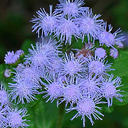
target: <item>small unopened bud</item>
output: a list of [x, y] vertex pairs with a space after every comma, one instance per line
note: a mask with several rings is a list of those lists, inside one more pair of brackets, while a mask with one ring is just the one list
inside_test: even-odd
[[10, 77], [12, 72], [11, 71], [10, 69], [5, 69], [4, 74], [4, 76], [8, 78], [9, 77]]
[[15, 54], [20, 56], [24, 54], [24, 51], [22, 50], [17, 50], [15, 53]]

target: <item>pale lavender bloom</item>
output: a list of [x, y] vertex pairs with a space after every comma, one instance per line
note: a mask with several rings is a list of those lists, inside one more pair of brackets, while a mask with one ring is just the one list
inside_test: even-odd
[[19, 55], [14, 54], [14, 51], [10, 52], [9, 50], [6, 55], [5, 53], [5, 59], [4, 57], [5, 64], [12, 64], [17, 63], [15, 62], [19, 59]]
[[59, 42], [60, 40], [62, 44], [63, 40], [65, 44], [69, 43], [70, 46], [71, 44], [72, 36], [73, 36], [77, 39], [79, 36], [79, 30], [77, 26], [75, 25], [74, 21], [75, 20], [70, 17], [67, 19], [66, 19], [62, 17], [61, 16], [58, 20], [58, 25], [55, 32], [55, 37], [58, 37], [59, 38]]
[[26, 80], [27, 81], [31, 83], [36, 82], [37, 82], [41, 81], [40, 76], [40, 75], [35, 68], [36, 67], [29, 65], [31, 66], [27, 65], [26, 66], [24, 65], [17, 65], [19, 66], [15, 68], [15, 71], [17, 72], [14, 72], [15, 76], [16, 77], [24, 81]]
[[82, 35], [82, 40], [84, 41], [85, 36], [89, 37], [88, 38], [88, 41], [89, 43], [92, 38], [94, 39], [93, 41], [98, 38], [98, 36], [103, 30], [103, 26], [102, 28], [103, 22], [103, 20], [99, 19], [97, 19], [101, 16], [100, 14], [96, 15], [95, 16], [92, 12], [92, 9], [89, 10], [80, 17], [79, 17], [75, 19], [75, 22], [79, 28], [79, 30]]
[[45, 80], [49, 83], [47, 85], [46, 83], [42, 84], [46, 87], [44, 87], [45, 91], [42, 91], [41, 94], [46, 94], [42, 97], [45, 98], [49, 97], [46, 102], [51, 101], [51, 103], [56, 99], [62, 96], [63, 94], [63, 86], [64, 86], [60, 78], [57, 77], [58, 79], [55, 78], [55, 76], [51, 76], [53, 77], [49, 77], [49, 78]]
[[80, 116], [82, 116], [81, 118], [83, 121], [83, 127], [85, 127], [85, 116], [89, 119], [92, 125], [94, 124], [92, 117], [93, 116], [95, 120], [99, 120], [98, 119], [102, 120], [103, 119], [99, 116], [104, 116], [100, 111], [101, 109], [102, 108], [95, 105], [99, 104], [106, 103], [101, 101], [100, 102], [101, 98], [100, 99], [98, 95], [94, 97], [87, 96], [84, 98], [78, 101], [76, 106], [74, 107], [72, 107], [66, 110], [69, 112], [73, 110], [77, 110], [77, 114], [71, 119], [72, 121], [75, 117], [76, 118]]
[[81, 93], [82, 96], [86, 96], [88, 94], [91, 96], [93, 96], [97, 94], [97, 93], [101, 93], [101, 91], [99, 86], [101, 83], [101, 81], [100, 76], [98, 79], [96, 75], [94, 76], [89, 75], [89, 77], [85, 79], [82, 79], [80, 83], [79, 82], [79, 86]]
[[59, 100], [58, 105], [65, 101], [66, 102], [65, 106], [69, 105], [67, 104], [69, 103], [72, 107], [73, 105], [73, 104], [77, 103], [80, 98], [81, 98], [81, 94], [79, 86], [79, 80], [80, 82], [79, 78], [74, 79], [76, 78], [74, 77], [70, 79], [71, 78], [66, 78], [65, 76], [65, 82], [64, 80], [65, 85], [63, 91], [62, 99], [61, 97]]
[[107, 24], [108, 23], [104, 24], [104, 31], [100, 33], [99, 38], [99, 42], [102, 46], [104, 44], [108, 47], [113, 47], [116, 43], [118, 46], [118, 42], [121, 42], [125, 40], [123, 35], [122, 37], [122, 34], [117, 34], [121, 32], [120, 28], [116, 31], [113, 33], [111, 33], [111, 32], [113, 28], [111, 25], [108, 25], [108, 32], [107, 29]]
[[88, 56], [90, 57], [86, 58], [86, 61], [89, 73], [91, 74], [100, 75], [98, 76], [103, 75], [108, 75], [107, 72], [108, 71], [114, 70], [109, 67], [111, 67], [111, 63], [108, 64], [107, 61], [105, 63], [105, 58], [100, 59], [95, 56], [95, 57]]
[[16, 83], [9, 83], [9, 88], [11, 89], [10, 92], [10, 96], [12, 101], [15, 100], [13, 101], [17, 102], [17, 104], [21, 102], [22, 104], [26, 104], [25, 103], [26, 100], [27, 102], [28, 103], [34, 100], [35, 98], [36, 100], [35, 96], [36, 94], [40, 94], [39, 93], [38, 89], [42, 87], [38, 84], [40, 83], [33, 82], [29, 83], [31, 82], [26, 80], [21, 79], [18, 77], [17, 77], [12, 80]]
[[124, 46], [122, 42], [120, 41], [116, 41], [115, 44], [116, 44], [118, 48], [123, 48]]
[[99, 57], [100, 58], [104, 58], [106, 55], [106, 50], [105, 50], [102, 48], [97, 48], [95, 51], [95, 56]]
[[32, 49], [29, 49], [30, 54], [26, 55], [26, 62], [31, 63], [34, 67], [39, 68], [39, 67], [43, 69], [46, 68], [50, 68], [51, 64], [52, 64], [52, 60], [56, 59], [56, 58], [60, 52], [59, 53], [59, 49], [60, 45], [57, 46], [57, 41], [54, 40], [50, 38], [48, 39], [42, 39], [42, 43], [37, 42], [36, 45], [36, 46], [35, 48], [32, 44], [31, 47], [32, 45]]
[[14, 70], [17, 72], [19, 72], [23, 70], [25, 66], [25, 65], [21, 63], [20, 62]]
[[40, 30], [41, 31], [41, 35], [48, 36], [48, 34], [49, 34], [53, 33], [57, 25], [57, 15], [53, 12], [52, 14], [52, 7], [54, 6], [50, 5], [49, 7], [50, 9], [50, 13], [48, 14], [45, 10], [44, 8], [39, 10], [36, 12], [38, 16], [35, 16], [34, 14], [34, 18], [32, 18], [31, 22], [35, 24], [32, 26], [33, 31], [32, 29], [32, 32], [36, 31], [37, 34], [38, 32], [38, 38], [40, 34]]
[[83, 6], [85, 4], [84, 1], [85, 0], [59, 0], [60, 4], [57, 4], [56, 8], [57, 7], [55, 10], [55, 13], [59, 14], [58, 13], [60, 14], [60, 12], [62, 16], [71, 16], [76, 17], [80, 15], [84, 12], [88, 10], [88, 7], [80, 7]]
[[1, 84], [0, 87], [0, 102], [1, 106], [6, 105], [8, 102], [9, 104], [8, 95], [8, 94], [5, 90], [3, 86], [3, 84]]
[[64, 88], [64, 96], [63, 94], [64, 98], [64, 101], [66, 101], [66, 107], [69, 102], [71, 105], [72, 107], [74, 103], [76, 103], [81, 96], [79, 86], [75, 84], [70, 84], [72, 85], [66, 85], [68, 86]]
[[113, 49], [110, 49], [110, 57], [111, 55], [114, 59], [118, 58], [118, 50], [114, 48], [115, 49], [111, 48]]
[[15, 53], [15, 54], [20, 56], [24, 54], [24, 51], [22, 50], [17, 50]]
[[84, 61], [78, 58], [77, 59], [72, 51], [69, 55], [69, 57], [66, 52], [65, 55], [63, 59], [63, 66], [61, 70], [61, 74], [63, 75], [67, 75], [74, 76], [75, 75], [80, 76], [82, 75], [80, 74], [85, 72]]
[[112, 106], [113, 100], [114, 97], [121, 102], [123, 101], [121, 97], [124, 97], [118, 92], [122, 92], [121, 91], [120, 89], [116, 89], [121, 86], [122, 86], [121, 83], [121, 79], [122, 78], [118, 77], [113, 80], [112, 81], [113, 77], [113, 74], [110, 74], [112, 75], [108, 78], [110, 79], [104, 78], [101, 86], [101, 90], [103, 97], [105, 97], [106, 98], [108, 103], [108, 107], [111, 106]]
[[4, 74], [5, 77], [7, 78], [11, 76], [12, 72], [10, 69], [5, 69]]
[[27, 110], [25, 109], [19, 109], [19, 111], [16, 107], [15, 109], [10, 109], [10, 110], [7, 117], [8, 121], [9, 127], [13, 128], [17, 128], [21, 127], [22, 128], [30, 126], [26, 124], [26, 121], [28, 120], [24, 119], [23, 118], [29, 115], [27, 115]]
[[7, 122], [8, 123], [7, 117], [6, 119], [8, 112], [8, 108], [9, 107], [5, 106], [0, 105], [0, 128], [7, 128], [8, 126]]
[[60, 73], [63, 65], [62, 64], [62, 59], [58, 57], [53, 60], [52, 61], [50, 69], [49, 68], [48, 73], [52, 75], [52, 74], [56, 73], [54, 74], [59, 73]]
[[0, 104], [2, 105], [6, 105], [8, 102], [8, 96], [6, 91], [4, 90], [0, 90]]

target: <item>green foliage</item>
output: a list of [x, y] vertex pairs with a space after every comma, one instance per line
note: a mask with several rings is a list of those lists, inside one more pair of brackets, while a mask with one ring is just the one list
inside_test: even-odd
[[125, 92], [122, 92], [123, 98], [123, 102], [119, 102], [119, 101], [115, 99], [114, 102], [115, 105], [124, 105], [128, 104], [128, 50], [120, 50], [119, 52], [119, 56], [118, 58], [114, 60], [112, 67], [114, 69], [116, 69], [110, 73], [113, 73], [115, 78], [116, 77], [118, 76], [122, 78], [122, 82], [123, 86], [119, 88]]
[[118, 0], [120, 1], [116, 2], [115, 6], [112, 8], [111, 7], [110, 13], [113, 18], [113, 21], [115, 25], [120, 26], [123, 30], [128, 31], [128, 24], [127, 26], [128, 20], [128, 0]]
[[25, 119], [30, 120], [28, 123], [30, 126], [30, 128], [54, 128], [56, 123], [57, 111], [58, 110], [56, 106], [56, 103], [55, 102], [51, 104], [52, 103], [47, 103], [43, 100], [42, 96], [40, 100], [36, 105], [32, 107], [28, 107], [28, 112], [30, 115]]
[[31, 44], [35, 44], [36, 43], [30, 40], [26, 40], [23, 42], [23, 46], [22, 44], [21, 49], [25, 52], [23, 53], [28, 54], [28, 52], [29, 54], [28, 49], [31, 48]]

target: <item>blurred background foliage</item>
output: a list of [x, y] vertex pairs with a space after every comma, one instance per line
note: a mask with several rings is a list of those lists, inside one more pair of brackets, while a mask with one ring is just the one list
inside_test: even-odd
[[[103, 19], [113, 26], [113, 32], [120, 28], [122, 29], [125, 36], [126, 36], [126, 40], [124, 42], [125, 46], [124, 50], [120, 50], [119, 53], [120, 53], [119, 58], [115, 60], [113, 67], [113, 68], [117, 69], [114, 72], [115, 75], [122, 77], [123, 84], [125, 84], [124, 90], [125, 90], [127, 94], [125, 95], [124, 100], [124, 104], [120, 104], [120, 103], [115, 101], [113, 107], [109, 109], [103, 110], [103, 112], [105, 116], [102, 121], [95, 121], [93, 128], [128, 128], [128, 84], [128, 52], [127, 48], [128, 44], [128, 0], [85, 0], [86, 6], [93, 8], [93, 13], [96, 14], [101, 14]], [[4, 57], [6, 52], [14, 50], [15, 51], [22, 48], [27, 54], [27, 49], [30, 45], [32, 43], [38, 41], [37, 36], [36, 34], [31, 32], [32, 28], [31, 30], [32, 23], [30, 23], [31, 18], [35, 15], [37, 10], [44, 7], [48, 12], [49, 10], [49, 6], [50, 4], [55, 6], [58, 2], [58, 0], [0, 0], [0, 63], [3, 63]], [[43, 108], [39, 108], [41, 105], [34, 107], [30, 107], [29, 111], [32, 116], [31, 116], [30, 120], [34, 122], [35, 122], [33, 127], [30, 122], [31, 128], [45, 128], [54, 128], [56, 120], [56, 118], [55, 117], [53, 121], [53, 117], [57, 115], [57, 110], [55, 102], [54, 104], [47, 103], [41, 107]], [[70, 121], [70, 119], [75, 113], [76, 112], [72, 112], [67, 114], [65, 112], [64, 117], [63, 124], [63, 128], [82, 128], [82, 122], [80, 118], [73, 120], [75, 121]], [[88, 119], [86, 123], [86, 128], [92, 128], [91, 124], [90, 123]], [[39, 104], [43, 104], [43, 103], [42, 99]], [[1, 65], [0, 70], [2, 70], [2, 66]], [[33, 111], [35, 112], [33, 115]]]

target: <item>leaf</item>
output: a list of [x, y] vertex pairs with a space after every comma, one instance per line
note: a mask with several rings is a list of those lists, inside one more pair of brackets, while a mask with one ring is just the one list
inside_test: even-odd
[[116, 76], [122, 77], [123, 76], [128, 76], [128, 50], [120, 50], [119, 53], [119, 57], [118, 58], [114, 60], [112, 67], [114, 69], [116, 69], [110, 73], [112, 73]]
[[31, 44], [35, 44], [34, 41], [29, 40], [25, 40], [23, 43], [22, 47], [21, 48], [24, 52], [26, 54], [30, 53], [28, 52], [28, 48], [31, 48]]
[[114, 74], [114, 77], [117, 77], [118, 76], [122, 78], [122, 82], [123, 86], [119, 87], [118, 89], [125, 91], [123, 92], [119, 92], [123, 95], [122, 100], [123, 98], [123, 102], [121, 102], [115, 98], [114, 99], [113, 98], [114, 102], [113, 101], [114, 105], [124, 105], [128, 104], [128, 50], [120, 50], [119, 52], [119, 56], [118, 58], [114, 60], [112, 67], [113, 68], [116, 70], [110, 72]]
[[58, 110], [56, 106], [56, 102], [50, 103], [46, 103], [41, 96], [40, 102], [34, 106], [32, 107], [28, 107], [28, 113], [31, 114], [27, 117], [26, 118], [27, 120], [31, 120], [26, 124], [29, 124], [30, 126], [30, 128], [54, 128], [56, 124], [57, 116], [57, 112]]
[[83, 44], [81, 39], [78, 39], [78, 41], [76, 41], [72, 44], [72, 48], [77, 49], [82, 49], [84, 42]]
[[114, 108], [112, 106], [108, 108], [107, 104], [106, 104], [102, 107], [102, 111], [108, 113], [109, 113], [113, 112]]

